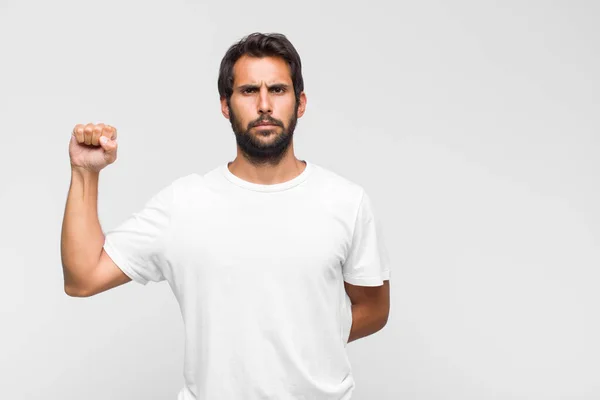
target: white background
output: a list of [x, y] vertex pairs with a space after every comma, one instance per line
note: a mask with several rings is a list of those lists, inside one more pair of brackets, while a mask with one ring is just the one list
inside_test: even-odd
[[599, 3], [592, 1], [421, 2], [243, 1], [211, 2], [183, 1], [35, 1], [0, 0], [0, 313], [0, 399], [174, 399], [183, 382], [183, 329], [178, 306], [166, 283], [143, 286], [131, 283], [87, 299], [71, 298], [64, 293], [60, 251], [60, 232], [70, 177], [68, 141], [76, 123], [105, 122], [119, 129], [119, 159], [100, 174], [99, 216], [105, 231], [120, 223], [169, 181], [193, 171], [203, 173], [235, 156], [235, 139], [228, 121], [220, 114], [216, 81], [219, 63], [228, 46], [253, 31], [285, 33], [301, 54], [308, 106], [296, 129], [296, 155], [330, 169], [364, 186], [371, 196], [392, 258], [392, 306], [388, 324], [382, 331], [347, 345], [357, 383], [353, 400], [512, 399], [600, 399], [599, 291], [600, 231], [600, 64]]

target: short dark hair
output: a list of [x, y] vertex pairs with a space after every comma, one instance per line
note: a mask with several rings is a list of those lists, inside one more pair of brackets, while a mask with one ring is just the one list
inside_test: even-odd
[[218, 81], [218, 89], [220, 97], [226, 99], [228, 103], [233, 92], [233, 69], [234, 65], [244, 54], [253, 57], [281, 57], [286, 61], [290, 68], [296, 101], [304, 89], [303, 80], [301, 70], [301, 62], [299, 54], [285, 35], [278, 33], [271, 33], [265, 34], [256, 32], [246, 36], [229, 48], [223, 58], [220, 65]]

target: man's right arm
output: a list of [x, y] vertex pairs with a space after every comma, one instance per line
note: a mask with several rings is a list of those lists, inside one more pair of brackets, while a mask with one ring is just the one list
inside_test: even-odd
[[102, 231], [98, 217], [97, 206], [99, 172], [94, 172], [80, 167], [72, 166], [71, 173], [71, 182], [67, 199], [61, 234], [61, 256], [64, 279], [64, 290], [69, 296], [78, 297], [88, 297], [131, 281], [105, 252], [103, 248], [105, 236]]

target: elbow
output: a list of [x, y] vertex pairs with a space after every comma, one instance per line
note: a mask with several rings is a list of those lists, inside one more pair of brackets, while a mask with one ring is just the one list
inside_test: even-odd
[[70, 271], [63, 263], [63, 271], [64, 291], [67, 296], [72, 297], [90, 297], [86, 290], [84, 290], [81, 280], [75, 279], [74, 275], [69, 272]]
[[386, 314], [385, 316], [379, 319], [379, 329], [377, 330], [382, 330], [387, 324], [388, 317]]
[[80, 297], [75, 289], [65, 284], [64, 287], [64, 291], [67, 296], [72, 297]]
[[382, 315], [378, 318], [379, 324], [378, 330], [380, 330], [384, 328], [387, 324], [389, 315], [389, 312]]
[[388, 316], [386, 315], [385, 319], [383, 320], [381, 328], [383, 329], [387, 324], [388, 320]]
[[72, 285], [69, 285], [65, 283], [64, 287], [64, 291], [67, 296], [72, 297], [90, 297], [90, 294], [80, 288], [76, 287]]

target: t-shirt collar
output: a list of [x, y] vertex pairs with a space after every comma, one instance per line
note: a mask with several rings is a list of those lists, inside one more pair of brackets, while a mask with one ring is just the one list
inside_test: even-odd
[[276, 192], [286, 190], [296, 186], [306, 180], [312, 171], [313, 167], [312, 163], [306, 160], [301, 160], [306, 163], [305, 169], [297, 176], [290, 180], [284, 182], [273, 184], [260, 184], [247, 181], [240, 178], [231, 172], [228, 167], [229, 162], [226, 162], [221, 168], [222, 174], [232, 183], [242, 188], [255, 191], [264, 192]]

